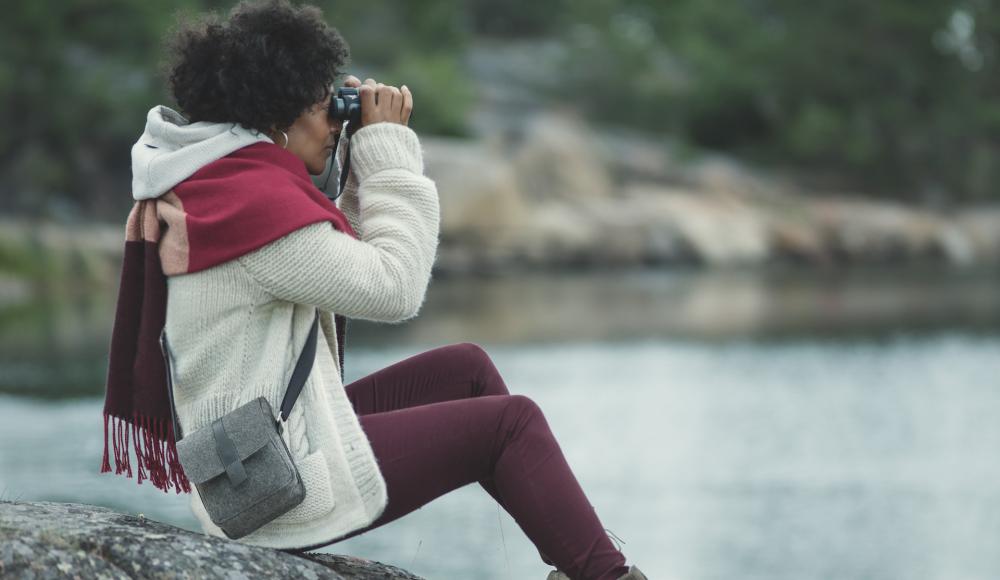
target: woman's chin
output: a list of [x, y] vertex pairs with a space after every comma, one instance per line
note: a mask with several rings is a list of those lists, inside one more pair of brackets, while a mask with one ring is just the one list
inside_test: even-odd
[[327, 167], [327, 163], [330, 158], [330, 150], [324, 150], [324, 153], [315, 158], [309, 163], [307, 163], [307, 169], [311, 175], [319, 175], [325, 172]]

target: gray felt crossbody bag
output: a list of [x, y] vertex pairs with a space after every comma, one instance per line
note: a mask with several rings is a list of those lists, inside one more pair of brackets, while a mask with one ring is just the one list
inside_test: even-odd
[[231, 540], [243, 537], [290, 510], [302, 502], [305, 496], [304, 485], [281, 434], [282, 430], [312, 368], [316, 351], [318, 312], [310, 333], [294, 369], [277, 418], [266, 398], [259, 397], [216, 419], [209, 424], [183, 437], [174, 408], [169, 351], [165, 331], [161, 332], [160, 341], [166, 364], [169, 397], [178, 457], [188, 479], [193, 484], [210, 518]]

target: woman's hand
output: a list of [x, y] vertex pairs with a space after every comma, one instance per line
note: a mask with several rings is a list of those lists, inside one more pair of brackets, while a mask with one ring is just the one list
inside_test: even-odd
[[381, 122], [389, 122], [407, 125], [413, 108], [413, 101], [411, 92], [404, 84], [401, 89], [392, 86], [376, 83], [374, 79], [369, 78], [363, 83], [356, 77], [350, 75], [345, 79], [344, 86], [359, 88], [362, 112], [361, 127]]

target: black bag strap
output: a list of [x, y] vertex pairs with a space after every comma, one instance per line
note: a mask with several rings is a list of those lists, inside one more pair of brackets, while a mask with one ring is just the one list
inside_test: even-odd
[[310, 333], [297, 362], [290, 379], [288, 387], [282, 401], [279, 414], [282, 421], [287, 421], [293, 407], [311, 371], [315, 358], [319, 318], [318, 308], [310, 332]]
[[[298, 398], [311, 371], [315, 358], [319, 320], [319, 312], [317, 308], [315, 317], [311, 327], [309, 336], [297, 361], [281, 404], [279, 416], [282, 421], [287, 421], [293, 406]], [[172, 375], [167, 338], [166, 337], [165, 328], [161, 331], [160, 344], [165, 363], [168, 394], [175, 442], [181, 440], [183, 436], [176, 415], [173, 394]]]

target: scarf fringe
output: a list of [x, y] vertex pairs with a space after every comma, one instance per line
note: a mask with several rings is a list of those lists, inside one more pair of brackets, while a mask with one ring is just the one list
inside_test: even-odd
[[[137, 414], [128, 419], [105, 413], [104, 422], [105, 443], [100, 473], [111, 472], [110, 451], [114, 452], [114, 472], [132, 478], [134, 472], [138, 485], [148, 479], [157, 488], [167, 493], [172, 486], [177, 494], [191, 492], [191, 487], [180, 463], [174, 440], [173, 427], [169, 422]], [[137, 469], [133, 472], [129, 450], [130, 439], [135, 455]], [[109, 439], [112, 443], [109, 447]]]

